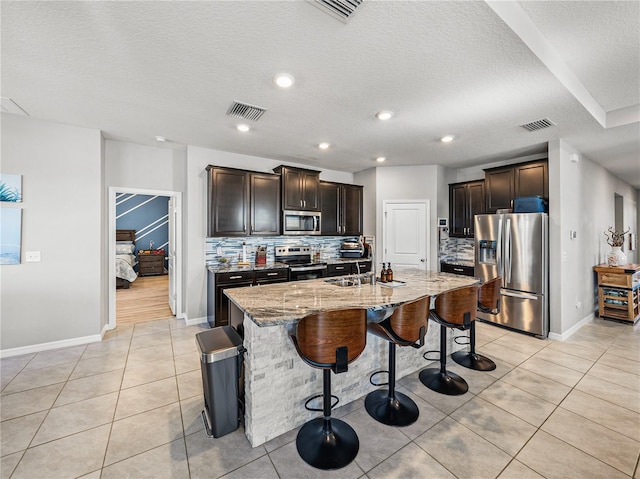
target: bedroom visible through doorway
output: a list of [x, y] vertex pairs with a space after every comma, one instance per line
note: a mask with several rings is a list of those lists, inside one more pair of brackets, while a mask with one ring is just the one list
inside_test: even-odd
[[118, 322], [127, 323], [174, 317], [182, 318], [181, 281], [179, 273], [181, 256], [181, 192], [173, 192], [110, 187], [109, 192], [109, 256], [110, 260], [109, 297], [109, 329], [113, 329]]

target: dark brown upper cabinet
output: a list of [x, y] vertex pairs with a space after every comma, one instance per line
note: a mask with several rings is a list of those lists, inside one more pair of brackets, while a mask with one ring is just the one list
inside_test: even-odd
[[282, 209], [287, 210], [316, 211], [320, 211], [319, 171], [309, 170], [284, 166], [280, 166], [274, 169], [274, 172], [281, 175], [282, 200]]
[[449, 184], [449, 203], [450, 215], [449, 236], [456, 237], [466, 238], [474, 236], [474, 215], [485, 213], [485, 185], [483, 180], [478, 180], [469, 182]]
[[208, 237], [225, 236], [274, 235], [280, 235], [280, 176], [221, 167], [208, 166], [208, 224], [207, 233]]
[[499, 209], [508, 209], [513, 207], [513, 198], [528, 196], [540, 196], [548, 201], [548, 163], [546, 159], [532, 162], [522, 163], [489, 169], [485, 169], [486, 213], [495, 213]]
[[320, 186], [321, 208], [321, 235], [359, 235], [363, 233], [363, 187], [358, 185], [352, 185], [321, 181]]

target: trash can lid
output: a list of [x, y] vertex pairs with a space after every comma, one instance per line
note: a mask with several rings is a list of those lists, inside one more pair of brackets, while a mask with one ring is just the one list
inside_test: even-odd
[[239, 350], [242, 346], [242, 340], [236, 330], [230, 326], [219, 326], [200, 333], [196, 334], [196, 339], [201, 355], [201, 361], [204, 363], [210, 363], [220, 361], [235, 356], [239, 355]]

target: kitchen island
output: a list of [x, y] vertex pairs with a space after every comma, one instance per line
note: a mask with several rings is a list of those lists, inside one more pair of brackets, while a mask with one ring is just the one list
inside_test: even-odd
[[[301, 360], [289, 338], [289, 333], [298, 321], [308, 315], [327, 310], [355, 308], [367, 309], [368, 321], [380, 321], [392, 314], [396, 307], [426, 295], [434, 297], [443, 292], [478, 283], [477, 279], [453, 274], [416, 270], [398, 270], [394, 278], [407, 284], [393, 288], [380, 284], [342, 287], [322, 279], [225, 290], [231, 302], [230, 309], [231, 323], [244, 334], [245, 360], [245, 434], [254, 447], [297, 427], [319, 414], [304, 409], [305, 400], [322, 391], [322, 371], [310, 367]], [[369, 383], [370, 373], [387, 367], [388, 342], [368, 334], [365, 352], [342, 374], [332, 375], [332, 390], [340, 399], [341, 405], [354, 401], [376, 388]], [[400, 378], [430, 365], [422, 356], [425, 351], [439, 349], [439, 328], [431, 323], [427, 333], [425, 346], [418, 350], [411, 348], [398, 348], [396, 378]], [[448, 351], [461, 348], [450, 343]]]

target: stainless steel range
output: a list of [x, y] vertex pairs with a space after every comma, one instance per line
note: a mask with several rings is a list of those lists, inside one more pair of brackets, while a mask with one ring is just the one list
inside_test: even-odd
[[304, 245], [294, 245], [292, 246], [276, 246], [275, 251], [275, 261], [287, 264], [289, 265], [289, 281], [293, 281], [322, 278], [327, 276], [327, 263], [315, 263], [311, 261], [311, 247]]

